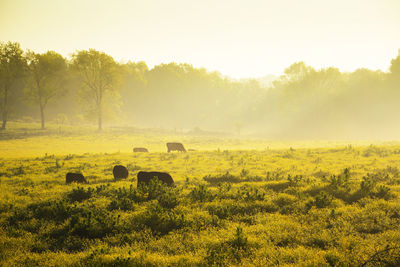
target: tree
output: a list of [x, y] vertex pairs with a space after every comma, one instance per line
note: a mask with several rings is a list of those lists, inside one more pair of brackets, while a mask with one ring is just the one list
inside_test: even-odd
[[397, 78], [398, 76], [400, 80], [400, 48], [398, 51], [398, 56], [394, 59], [391, 60], [390, 73], [393, 75], [397, 75]]
[[82, 85], [80, 95], [83, 100], [87, 102], [97, 115], [98, 121], [98, 131], [102, 130], [103, 109], [104, 103], [107, 97], [111, 97], [119, 95], [117, 90], [120, 80], [119, 66], [112, 57], [102, 52], [91, 49], [87, 50], [79, 51], [72, 56], [72, 67], [78, 74], [81, 79]]
[[400, 50], [399, 48], [398, 55], [395, 59], [394, 58], [391, 62], [389, 77], [389, 86], [392, 91], [393, 89], [394, 96], [397, 100], [400, 95]]
[[65, 59], [59, 54], [53, 51], [49, 51], [43, 54], [39, 54], [32, 52], [28, 53], [30, 80], [30, 95], [35, 104], [38, 104], [40, 108], [41, 122], [41, 128], [45, 130], [45, 117], [44, 113], [48, 102], [58, 96], [62, 95], [65, 91], [63, 91], [67, 78], [67, 64]]
[[2, 125], [1, 129], [4, 130], [7, 123], [11, 105], [13, 100], [17, 99], [17, 91], [22, 88], [23, 80], [25, 74], [26, 68], [26, 61], [19, 43], [7, 42], [9, 43], [0, 43], [0, 109], [2, 116]]

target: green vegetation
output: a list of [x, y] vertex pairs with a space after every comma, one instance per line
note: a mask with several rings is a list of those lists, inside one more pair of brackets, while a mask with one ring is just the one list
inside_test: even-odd
[[[56, 147], [66, 146], [76, 138], [98, 142], [114, 136], [106, 132], [96, 136], [52, 136], [0, 141], [2, 146], [15, 142], [25, 142], [27, 149], [0, 159], [0, 263], [6, 266], [54, 265], [59, 266], [189, 266], [209, 266], [252, 265], [263, 266], [286, 265], [316, 265], [339, 266], [357, 265], [372, 266], [395, 266], [400, 264], [400, 233], [398, 227], [400, 220], [400, 171], [398, 165], [400, 158], [399, 144], [385, 145], [343, 145], [325, 144], [326, 148], [318, 148], [313, 144], [299, 146], [269, 143], [269, 150], [263, 141], [235, 140], [251, 147], [255, 141], [263, 150], [201, 150], [223, 140], [200, 137], [180, 136], [187, 141], [185, 145], [194, 147], [199, 151], [184, 153], [168, 153], [164, 152], [136, 153], [128, 152], [133, 146], [127, 147], [126, 152], [66, 154], [59, 153], [32, 156], [29, 145], [36, 139]], [[176, 187], [166, 187], [155, 179], [148, 185], [136, 186], [136, 173], [145, 170], [169, 171], [176, 183]], [[70, 171], [82, 171], [88, 181], [88, 185], [65, 185], [65, 174]], [[117, 164], [127, 165], [130, 175], [128, 179], [115, 182], [112, 175], [112, 167]], [[147, 141], [142, 135], [129, 135], [130, 140]], [[233, 140], [223, 144], [234, 146]], [[153, 135], [162, 143], [162, 136]]]
[[[284, 265], [321, 266], [400, 266], [400, 169], [400, 147], [398, 142], [333, 142], [271, 141], [260, 138], [339, 139], [398, 138], [397, 114], [399, 114], [400, 55], [393, 59], [388, 72], [360, 69], [350, 73], [342, 73], [334, 68], [316, 70], [302, 62], [294, 63], [268, 88], [253, 80], [236, 81], [188, 64], [161, 64], [149, 69], [144, 62], [117, 63], [111, 56], [93, 49], [77, 51], [69, 60], [52, 51], [41, 54], [23, 51], [17, 42], [0, 43], [0, 109], [2, 120], [0, 135], [0, 265], [11, 266], [266, 266]], [[156, 179], [137, 187], [136, 175], [140, 171], [158, 171], [171, 173], [177, 187], [167, 187]], [[82, 172], [89, 183], [83, 185], [65, 183], [66, 172]], [[115, 182], [111, 173], [115, 165], [125, 165], [130, 173], [130, 178]], [[183, 142], [189, 153], [166, 153], [165, 142]], [[147, 147], [151, 153], [132, 153], [132, 147]], [[97, 127], [85, 124], [85, 120], [97, 120]]]
[[81, 50], [66, 58], [52, 51], [41, 54], [22, 51], [18, 43], [0, 43], [0, 106], [4, 131], [7, 121], [31, 122], [40, 120], [44, 129], [45, 121], [60, 125], [81, 125], [94, 121], [100, 131], [106, 126], [136, 126], [189, 132], [199, 135], [214, 131], [239, 135], [254, 134], [268, 138], [308, 139], [348, 139], [352, 140], [367, 139], [397, 139], [399, 106], [400, 93], [400, 54], [392, 60], [388, 71], [374, 71], [362, 68], [350, 73], [342, 72], [333, 67], [316, 69], [301, 62], [294, 63], [284, 70], [284, 74], [267, 87], [255, 79], [234, 80], [203, 68], [196, 68], [189, 64], [170, 63], [157, 65], [150, 70], [145, 62], [118, 63], [109, 55], [93, 49]]

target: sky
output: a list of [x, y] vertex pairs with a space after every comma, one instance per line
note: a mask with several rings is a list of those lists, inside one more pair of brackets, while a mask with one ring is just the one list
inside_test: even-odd
[[332, 66], [336, 67], [343, 71], [351, 71], [363, 67], [387, 71], [390, 65], [390, 60], [396, 57], [400, 48], [400, 0], [394, 0], [202, 0], [19, 0], [0, 0], [0, 42], [11, 41], [19, 42], [23, 49], [30, 49], [36, 52], [56, 51], [67, 57], [78, 50], [93, 48], [105, 52], [121, 62], [134, 61], [145, 61], [149, 67], [163, 63], [175, 62], [192, 64], [196, 67], [204, 67], [211, 71], [215, 70], [233, 78], [255, 78], [267, 75], [281, 75], [285, 68], [298, 61], [303, 61], [317, 69]]

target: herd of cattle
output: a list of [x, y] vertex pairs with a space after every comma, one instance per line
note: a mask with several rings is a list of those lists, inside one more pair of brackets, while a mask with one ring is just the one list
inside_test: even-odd
[[[155, 178], [169, 186], [173, 186], [174, 182], [170, 174], [165, 172], [158, 172], [154, 171], [152, 172], [148, 172], [140, 171], [137, 175], [137, 185], [143, 183], [148, 184], [151, 179]], [[129, 175], [128, 169], [124, 166], [120, 165], [116, 165], [113, 169], [114, 180], [126, 179]], [[70, 172], [66, 174], [66, 183], [69, 184], [74, 182], [79, 183], [88, 183], [82, 173], [72, 173]], [[182, 143], [166, 143], [168, 152], [174, 151], [187, 152]], [[135, 147], [132, 152], [148, 152], [147, 148], [139, 147]], [[194, 151], [193, 149], [189, 149], [189, 151]]]
[[[137, 187], [142, 183], [148, 184], [151, 179], [155, 178], [169, 186], [173, 186], [174, 182], [170, 174], [165, 172], [154, 172], [156, 171], [150, 172], [140, 171], [137, 175]], [[114, 180], [119, 180], [128, 178], [129, 174], [128, 169], [124, 166], [120, 165], [116, 165], [113, 169]], [[66, 183], [69, 184], [74, 182], [79, 183], [88, 183], [82, 173], [72, 173], [70, 172], [66, 174]]]

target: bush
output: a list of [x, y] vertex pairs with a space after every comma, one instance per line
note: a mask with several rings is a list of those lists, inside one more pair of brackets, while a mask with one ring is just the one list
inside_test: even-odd
[[71, 202], [81, 202], [90, 198], [92, 195], [95, 189], [89, 188], [86, 190], [82, 187], [78, 187], [78, 188], [72, 190], [67, 196]]
[[165, 193], [158, 196], [157, 199], [161, 207], [165, 208], [166, 209], [172, 209], [176, 207], [179, 204], [178, 195], [177, 191], [173, 189], [170, 189], [165, 191]]
[[118, 220], [118, 216], [117, 218], [105, 210], [101, 209], [96, 209], [93, 207], [84, 207], [70, 218], [67, 228], [72, 235], [89, 238], [101, 238], [113, 233], [117, 231], [116, 225]]
[[107, 209], [111, 211], [116, 210], [130, 211], [134, 210], [134, 202], [130, 199], [125, 197], [116, 200], [112, 200], [110, 204], [107, 207]]
[[376, 192], [374, 194], [375, 197], [380, 198], [387, 200], [390, 198], [390, 188], [384, 185], [380, 185], [379, 187], [378, 185]]
[[293, 176], [293, 177], [289, 174], [287, 178], [290, 185], [293, 186], [297, 186], [303, 178], [303, 176], [301, 175], [297, 175]]
[[198, 185], [197, 187], [193, 188], [189, 195], [192, 200], [201, 202], [212, 201], [212, 200], [214, 197], [210, 190], [204, 185]]
[[228, 172], [224, 173], [226, 174], [216, 176], [212, 176], [210, 175], [203, 177], [203, 180], [211, 184], [217, 184], [226, 182], [233, 183], [238, 183], [242, 181], [243, 180], [238, 177], [233, 175]]
[[24, 167], [25, 166], [20, 165], [19, 167], [11, 169], [12, 176], [20, 176], [25, 174], [26, 173]]
[[246, 236], [244, 235], [243, 230], [239, 225], [236, 230], [236, 233], [234, 239], [230, 242], [232, 246], [233, 247], [239, 249], [247, 249], [248, 241]]
[[148, 184], [142, 183], [140, 183], [138, 188], [137, 189], [139, 194], [147, 196], [145, 199], [148, 201], [148, 200], [152, 200], [157, 199], [157, 197], [165, 193], [167, 189], [167, 185], [165, 184], [161, 181], [156, 178], [154, 178], [150, 180]]
[[32, 204], [28, 206], [28, 210], [32, 212], [33, 216], [33, 218], [40, 219], [52, 220], [54, 221], [61, 222], [65, 220], [71, 216], [72, 211], [72, 207], [67, 202], [62, 200], [63, 201], [51, 201], [43, 202]]
[[261, 188], [254, 186], [245, 185], [241, 187], [240, 187], [237, 194], [238, 197], [244, 199], [242, 200], [251, 201], [260, 200], [264, 200], [266, 192]]
[[366, 196], [370, 195], [375, 188], [376, 184], [376, 183], [370, 175], [366, 175], [368, 176], [364, 176], [362, 181], [360, 185], [360, 189], [363, 195]]
[[324, 208], [329, 207], [332, 203], [332, 197], [327, 194], [326, 192], [322, 191], [315, 197], [315, 206], [318, 208]]
[[231, 217], [231, 215], [232, 205], [228, 204], [219, 204], [217, 205], [212, 205], [208, 206], [208, 211], [210, 215], [215, 215], [220, 219], [226, 219], [230, 217]]
[[329, 181], [329, 187], [330, 187], [334, 190], [344, 189], [348, 189], [349, 187], [349, 177], [345, 175], [341, 174], [339, 175], [334, 175], [330, 176]]
[[250, 255], [249, 244], [246, 236], [244, 235], [243, 230], [239, 225], [236, 229], [236, 232], [233, 239], [224, 242], [218, 243], [212, 246], [208, 249], [207, 254], [205, 258], [207, 265], [214, 266], [228, 266], [240, 263], [242, 259]]
[[157, 203], [152, 203], [146, 210], [144, 214], [142, 215], [141, 219], [143, 224], [151, 229], [155, 234], [159, 234], [163, 235], [168, 233], [171, 231], [184, 227], [186, 223], [184, 214], [178, 212], [174, 210], [168, 210], [164, 209]]

